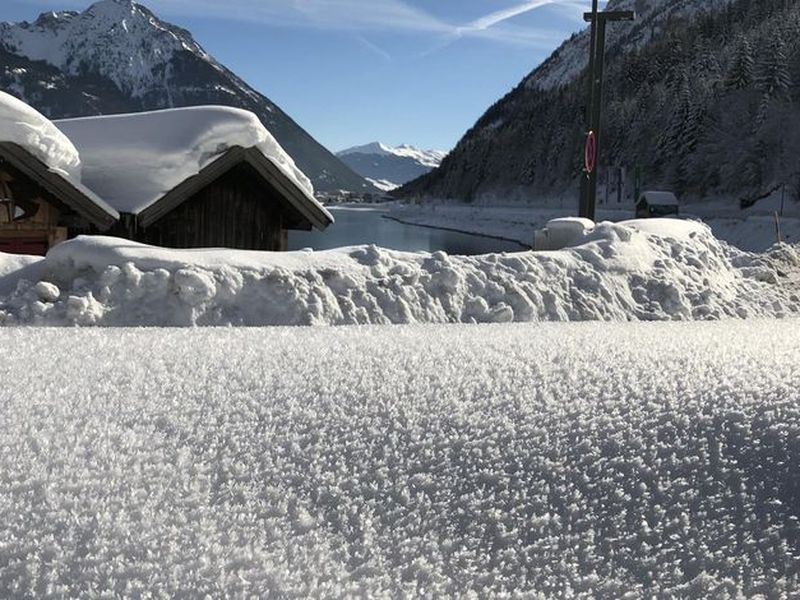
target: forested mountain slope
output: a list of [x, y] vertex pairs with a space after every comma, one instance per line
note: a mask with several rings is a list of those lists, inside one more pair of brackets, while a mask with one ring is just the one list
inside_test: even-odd
[[[637, 165], [642, 170], [644, 186], [673, 188], [687, 198], [725, 196], [749, 202], [784, 182], [796, 196], [800, 191], [800, 24], [800, 0], [738, 0], [731, 2], [700, 0], [653, 3], [622, 1], [610, 4], [608, 8], [636, 8], [642, 13], [636, 23], [610, 25], [604, 112], [606, 142], [601, 164], [625, 166], [630, 177]], [[443, 162], [441, 168], [405, 186], [399, 193], [408, 196], [495, 200], [568, 196], [576, 194], [581, 168], [586, 126], [584, 116], [588, 84], [585, 70], [588, 36], [585, 31], [565, 43], [548, 61], [486, 112]]]

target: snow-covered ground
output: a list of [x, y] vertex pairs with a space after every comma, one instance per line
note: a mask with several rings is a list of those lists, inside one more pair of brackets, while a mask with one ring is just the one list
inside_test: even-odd
[[796, 320], [683, 324], [571, 324], [284, 329], [110, 330], [1, 330], [0, 339], [0, 597], [190, 596], [195, 597], [481, 597], [790, 597], [799, 589], [800, 557], [800, 325]]
[[800, 316], [800, 247], [779, 245], [764, 254], [747, 254], [717, 240], [704, 225], [694, 221], [650, 220], [602, 224], [571, 248], [553, 252], [526, 252], [467, 257], [435, 253], [402, 253], [368, 245], [321, 252], [266, 253], [225, 250], [166, 250], [115, 238], [83, 237], [60, 244], [39, 262], [0, 254], [0, 324], [74, 325], [319, 325], [594, 320], [697, 320], [731, 318]]
[[[408, 204], [394, 204], [388, 216], [404, 223], [435, 227], [517, 241], [526, 245], [532, 245], [534, 231], [545, 226], [548, 221], [555, 218], [574, 215], [576, 208], [565, 203], [561, 206], [535, 207], [522, 205], [502, 206], [471, 205], [461, 203], [431, 202], [420, 205]], [[707, 223], [718, 238], [747, 251], [761, 252], [778, 242], [774, 214], [780, 207], [780, 203], [774, 200], [760, 203], [757, 207], [746, 210], [730, 209], [730, 202], [695, 204], [684, 207], [686, 213]], [[782, 241], [789, 243], [800, 243], [800, 208], [788, 200], [786, 214], [781, 220]], [[598, 220], [620, 221], [634, 218], [633, 209], [611, 206], [598, 208], [597, 215]]]

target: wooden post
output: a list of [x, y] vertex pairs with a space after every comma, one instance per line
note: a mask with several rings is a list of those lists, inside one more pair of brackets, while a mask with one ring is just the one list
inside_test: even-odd
[[596, 212], [598, 173], [601, 162], [602, 132], [601, 125], [605, 51], [606, 26], [608, 21], [635, 20], [635, 13], [631, 11], [597, 11], [597, 0], [593, 0], [593, 9], [591, 13], [585, 13], [584, 19], [592, 24], [592, 30], [590, 54], [590, 80], [591, 86], [589, 120], [589, 130], [594, 132], [596, 140], [596, 165], [592, 172], [588, 174], [588, 183], [582, 196], [580, 216], [595, 220]]

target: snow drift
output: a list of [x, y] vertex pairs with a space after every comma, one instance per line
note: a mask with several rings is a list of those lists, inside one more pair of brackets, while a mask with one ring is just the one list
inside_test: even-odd
[[58, 245], [46, 258], [19, 271], [1, 265], [12, 258], [0, 256], [0, 290], [0, 323], [55, 325], [315, 325], [604, 320], [677, 320], [800, 316], [800, 251], [784, 244], [763, 255], [743, 253], [715, 239], [706, 226], [699, 223], [667, 220], [600, 225], [575, 247], [555, 252], [503, 254], [474, 257], [449, 256], [443, 253], [400, 253], [368, 245], [323, 252], [268, 253], [224, 250], [164, 250], [114, 238], [83, 237]]
[[800, 356], [797, 321], [749, 321], [682, 324], [559, 324], [463, 327], [144, 330], [1, 330], [0, 337], [0, 591], [1, 597], [523, 598], [793, 598], [800, 587], [800, 401], [797, 372]]
[[81, 162], [79, 154], [72, 142], [51, 122], [37, 111], [23, 102], [0, 90], [0, 141], [15, 143], [25, 149], [51, 169], [76, 183], [81, 183]]

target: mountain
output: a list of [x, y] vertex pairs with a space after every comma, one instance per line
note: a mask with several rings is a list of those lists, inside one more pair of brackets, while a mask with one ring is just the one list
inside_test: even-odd
[[0, 23], [0, 87], [24, 100], [52, 119], [210, 104], [224, 105], [250, 110], [258, 116], [319, 190], [375, 191], [373, 187], [317, 142], [278, 106], [255, 90], [207, 53], [186, 30], [161, 20], [145, 7], [128, 0], [102, 0], [82, 12], [67, 11], [44, 13], [33, 23]]
[[[609, 24], [603, 117], [605, 134], [601, 167], [616, 166], [626, 168], [628, 189], [633, 189], [633, 173], [640, 172], [643, 186], [672, 188], [686, 198], [728, 197], [748, 204], [785, 183], [795, 196], [800, 196], [800, 135], [800, 36], [800, 0], [611, 0], [608, 9], [635, 9], [640, 14], [635, 22]], [[497, 200], [577, 197], [586, 129], [588, 31], [583, 31], [564, 43], [552, 56], [484, 114], [444, 160], [440, 168], [401, 188], [399, 195], [442, 197], [491, 202]], [[608, 168], [600, 174], [619, 172]]]
[[356, 172], [373, 182], [376, 186], [385, 191], [390, 191], [429, 172], [438, 166], [447, 153], [443, 151], [433, 150], [420, 150], [409, 145], [402, 145], [398, 147], [392, 147], [378, 142], [374, 142], [369, 144], [350, 148], [337, 153], [338, 157]]

